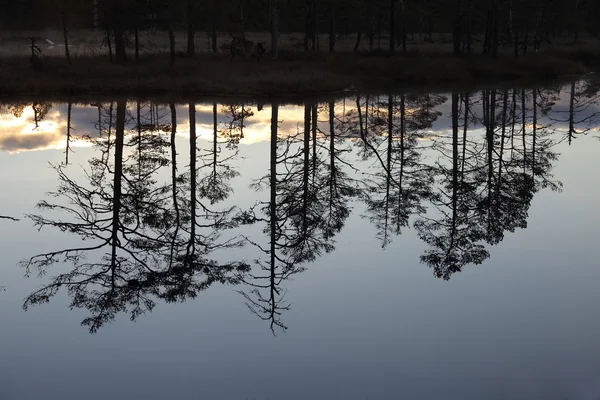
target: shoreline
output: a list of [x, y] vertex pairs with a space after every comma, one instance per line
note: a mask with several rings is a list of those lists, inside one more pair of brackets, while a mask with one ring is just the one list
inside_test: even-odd
[[457, 58], [442, 54], [428, 54], [410, 53], [391, 56], [347, 53], [326, 54], [322, 53], [284, 52], [278, 60], [265, 59], [258, 63], [254, 60], [233, 59], [223, 55], [200, 54], [195, 59], [177, 58], [174, 68], [169, 68], [167, 53], [142, 57], [137, 65], [133, 60], [123, 65], [109, 62], [107, 56], [77, 57], [70, 66], [64, 58], [42, 58], [42, 70], [35, 71], [27, 58], [0, 58], [0, 99], [35, 97], [88, 97], [92, 98], [124, 96], [132, 97], [197, 98], [210, 97], [267, 99], [278, 98], [289, 100], [320, 96], [339, 96], [357, 91], [363, 93], [380, 93], [392, 91], [434, 91], [471, 90], [494, 86], [533, 86], [565, 81], [595, 72], [600, 64], [600, 53], [562, 51], [532, 54], [518, 58], [504, 55], [495, 60], [481, 56]]

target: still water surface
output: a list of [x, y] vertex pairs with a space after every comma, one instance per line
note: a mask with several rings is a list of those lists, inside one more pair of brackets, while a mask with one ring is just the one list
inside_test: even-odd
[[594, 83], [576, 82], [562, 86], [459, 93], [352, 96], [297, 105], [199, 101], [187, 104], [163, 104], [146, 101], [5, 103], [0, 108], [0, 212], [1, 218], [0, 309], [0, 398], [5, 399], [512, 399], [597, 399], [600, 394], [600, 278], [598, 237], [600, 194], [597, 173], [600, 168], [600, 96]]

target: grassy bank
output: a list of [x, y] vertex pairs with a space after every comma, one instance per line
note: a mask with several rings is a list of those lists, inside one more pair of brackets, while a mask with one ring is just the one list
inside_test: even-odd
[[528, 55], [520, 58], [505, 56], [495, 60], [479, 56], [456, 58], [443, 54], [413, 52], [394, 56], [346, 53], [333, 54], [283, 51], [278, 60], [265, 59], [260, 62], [238, 59], [231, 61], [227, 55], [200, 54], [194, 59], [178, 58], [173, 69], [169, 68], [167, 55], [156, 54], [144, 56], [137, 65], [133, 60], [124, 65], [110, 63], [106, 56], [76, 57], [70, 66], [63, 58], [44, 58], [41, 70], [34, 70], [26, 57], [13, 57], [0, 60], [0, 93], [5, 96], [61, 96], [65, 95], [90, 96], [126, 95], [151, 96], [201, 96], [205, 95], [268, 96], [310, 95], [342, 91], [352, 88], [372, 91], [410, 89], [435, 89], [472, 88], [484, 85], [513, 84], [526, 85], [541, 84], [563, 77], [580, 75], [595, 70], [600, 64], [600, 55], [588, 52], [563, 50]]

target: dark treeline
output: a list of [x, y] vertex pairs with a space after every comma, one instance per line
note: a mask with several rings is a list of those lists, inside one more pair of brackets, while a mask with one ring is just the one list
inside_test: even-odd
[[[269, 43], [273, 57], [278, 55], [280, 33], [299, 33], [294, 45], [298, 50], [336, 51], [336, 41], [341, 37], [355, 40], [354, 49], [383, 49], [390, 52], [411, 50], [408, 41], [432, 41], [441, 34], [454, 55], [485, 54], [495, 58], [501, 50], [518, 56], [550, 44], [558, 38], [579, 39], [581, 34], [590, 34], [597, 37], [599, 33], [597, 21], [600, 17], [600, 3], [592, 0], [333, 0], [87, 0], [62, 0], [55, 2], [40, 0], [1, 1], [0, 28], [9, 29], [19, 28], [40, 29], [51, 27], [63, 28], [66, 43], [69, 29], [90, 28], [106, 31], [106, 44], [119, 60], [127, 59], [126, 46], [127, 42], [135, 42], [135, 57], [139, 56], [140, 36], [145, 32], [159, 30], [167, 32], [175, 49], [173, 30], [186, 32], [185, 52], [192, 57], [200, 47], [204, 52], [208, 47], [198, 45], [196, 37], [199, 32], [209, 40], [208, 50], [218, 51], [217, 35], [228, 35], [241, 40], [239, 44], [243, 49], [251, 45], [245, 39], [245, 32], [271, 32]], [[328, 36], [325, 43], [320, 43], [320, 34]]]
[[[197, 104], [185, 105], [186, 127], [177, 124], [178, 106], [122, 101], [98, 104], [94, 131], [83, 134], [83, 127], [71, 127], [72, 106], [68, 104], [64, 163], [55, 166], [60, 186], [38, 203], [39, 213], [28, 216], [38, 228], [54, 228], [85, 239], [80, 246], [36, 255], [22, 262], [27, 272], [50, 276], [49, 281], [26, 299], [25, 307], [46, 302], [63, 289], [71, 296], [71, 307], [87, 309], [91, 315], [82, 322], [93, 332], [120, 313], [128, 313], [132, 319], [153, 308], [157, 301], [177, 302], [196, 297], [213, 284], [237, 285], [251, 311], [275, 327], [286, 328], [281, 315], [290, 307], [285, 298], [284, 282], [336, 247], [336, 238], [355, 208], [371, 222], [383, 249], [409, 229], [414, 229], [425, 248], [419, 260], [439, 278], [448, 279], [468, 265], [480, 264], [490, 257], [490, 247], [501, 243], [506, 233], [527, 227], [528, 210], [535, 194], [544, 189], [560, 191], [562, 184], [554, 179], [551, 171], [558, 158], [556, 144], [569, 143], [598, 124], [598, 97], [595, 85], [575, 82], [562, 92], [560, 87], [528, 90], [508, 89], [453, 93], [447, 96], [427, 94], [415, 95], [363, 96], [302, 105], [303, 119], [295, 132], [281, 133], [280, 105], [270, 105], [270, 146], [267, 152], [269, 169], [249, 183], [259, 200], [251, 207], [235, 201], [232, 181], [242, 176], [236, 167], [247, 124], [263, 107], [240, 103], [212, 104], [212, 136], [200, 140], [197, 130]], [[80, 132], [76, 140], [86, 140], [95, 145], [97, 156], [89, 160], [84, 174], [69, 161], [70, 141], [75, 139], [73, 132]], [[178, 129], [189, 131], [188, 147], [178, 150], [176, 136]], [[230, 249], [245, 246], [251, 260], [235, 259]], [[443, 133], [431, 130], [445, 112], [448, 129]], [[23, 103], [3, 108], [17, 115], [23, 112]], [[53, 268], [54, 263], [67, 263], [71, 267], [59, 274]], [[36, 104], [32, 107], [48, 110], [52, 105]], [[555, 107], [559, 99], [568, 106]]]

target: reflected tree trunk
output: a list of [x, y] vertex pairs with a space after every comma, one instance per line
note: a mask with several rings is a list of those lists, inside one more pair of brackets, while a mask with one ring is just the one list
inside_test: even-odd
[[217, 12], [217, 0], [213, 0], [212, 7], [212, 30], [211, 43], [212, 51], [213, 53], [217, 53], [217, 30], [216, 26]]
[[65, 165], [69, 165], [69, 154], [71, 150], [70, 146], [71, 136], [71, 126], [72, 106], [72, 102], [68, 102], [67, 113], [67, 137], [65, 153]]
[[68, 36], [67, 23], [67, 19], [65, 7], [64, 0], [60, 0], [59, 4], [63, 34], [65, 49], [65, 56], [67, 60], [68, 63], [71, 64], [71, 59], [69, 47]]
[[194, 16], [194, 12], [195, 0], [187, 0], [187, 56], [191, 58], [195, 56], [195, 39]]
[[277, 0], [270, 0], [271, 10], [271, 55], [274, 59], [278, 58], [279, 52], [279, 34], [278, 17], [277, 4]]
[[572, 81], [570, 86], [569, 105], [569, 116], [568, 121], [569, 119], [568, 136], [568, 141], [569, 147], [572, 143], [573, 136], [575, 132], [575, 127], [574, 123], [575, 117], [574, 107], [575, 101], [575, 89], [576, 91], [575, 81]]
[[197, 200], [197, 169], [196, 164], [197, 158], [196, 141], [197, 143], [196, 128], [196, 112], [195, 103], [189, 103], [189, 119], [190, 137], [189, 139], [190, 163], [190, 237], [186, 252], [188, 263], [193, 260], [195, 253], [196, 224], [197, 222], [196, 214]]
[[180, 222], [181, 220], [178, 199], [177, 174], [177, 155], [176, 144], [177, 122], [176, 108], [175, 103], [169, 103], [169, 105], [171, 116], [171, 133], [170, 137], [171, 159], [171, 178], [172, 200], [175, 213], [175, 227], [171, 243], [171, 247], [169, 261], [169, 269], [171, 269], [174, 258], [176, 242], [179, 235]]
[[123, 165], [123, 153], [125, 125], [126, 101], [121, 100], [117, 102], [116, 113], [116, 130], [114, 164], [113, 195], [112, 207], [111, 246], [111, 284], [114, 290], [117, 264], [117, 250], [119, 242], [120, 214], [122, 189]]
[[272, 331], [273, 329], [274, 314], [276, 309], [276, 259], [277, 221], [277, 154], [278, 132], [278, 104], [272, 104], [271, 127], [270, 160], [270, 206], [269, 210], [270, 214], [270, 274], [269, 278], [270, 284], [270, 294], [271, 326]]
[[446, 256], [447, 259], [454, 246], [454, 241], [456, 236], [458, 213], [458, 161], [459, 156], [458, 145], [458, 116], [459, 112], [458, 101], [458, 94], [454, 91], [452, 94], [452, 168], [452, 210], [451, 227], [449, 235], [450, 242]]

